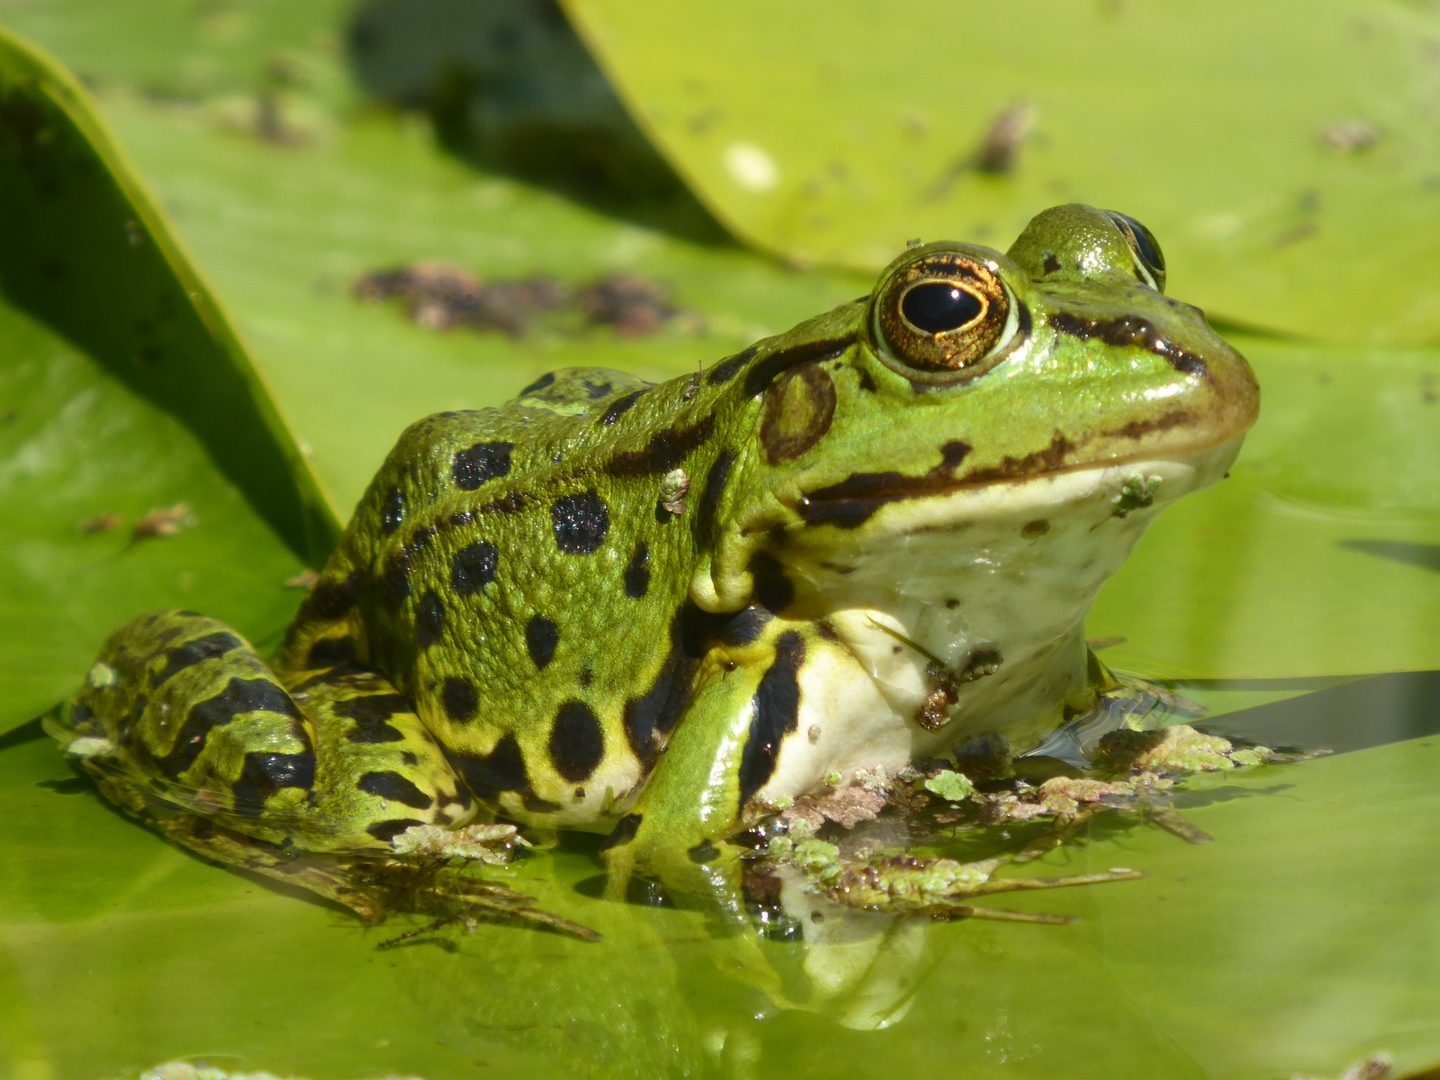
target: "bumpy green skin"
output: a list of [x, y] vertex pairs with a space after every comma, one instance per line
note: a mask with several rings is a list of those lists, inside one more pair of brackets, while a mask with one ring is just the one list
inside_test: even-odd
[[[946, 549], [965, 553], [965, 531], [981, 519], [1030, 552], [1051, 528], [1031, 512], [1039, 486], [1109, 464], [1202, 455], [1233, 444], [1254, 419], [1259, 395], [1246, 362], [1210, 331], [1199, 311], [1156, 292], [1113, 217], [1072, 205], [1040, 214], [1007, 254], [965, 245], [934, 245], [902, 255], [868, 298], [844, 305], [694, 375], [652, 387], [617, 372], [583, 369], [547, 375], [502, 409], [436, 414], [407, 429], [372, 483], [271, 670], [228, 630], [189, 612], [148, 615], [118, 630], [71, 712], [73, 746], [116, 801], [149, 820], [185, 819], [171, 834], [220, 858], [210, 828], [297, 851], [379, 851], [414, 823], [462, 824], [478, 805], [527, 822], [612, 830], [609, 859], [671, 877], [708, 873], [719, 843], [821, 774], [865, 760], [864, 710], [846, 714], [843, 744], [831, 741], [837, 706], [810, 676], [866, 702], [875, 670], [859, 660], [867, 610], [882, 613], [907, 571], [895, 540], [954, 533]], [[1008, 321], [952, 334], [985, 336], [963, 371], [918, 366], [877, 329], [888, 283], [918, 259], [935, 257], [987, 266]], [[1000, 731], [1027, 745], [1094, 700], [1079, 631], [1093, 587], [1032, 650], [1056, 675], [1051, 692]], [[943, 655], [953, 673], [936, 675], [947, 642], [915, 632], [915, 645], [930, 661], [925, 731], [964, 713], [965, 656]], [[1119, 563], [1150, 504], [1116, 516], [1125, 487], [1118, 479], [1075, 535], [1102, 552], [1111, 528]], [[909, 750], [946, 745], [909, 724], [906, 704], [887, 719]], [[993, 695], [1016, 663], [984, 665], [981, 689]], [[1009, 492], [1028, 507], [1012, 528], [999, 510]]]

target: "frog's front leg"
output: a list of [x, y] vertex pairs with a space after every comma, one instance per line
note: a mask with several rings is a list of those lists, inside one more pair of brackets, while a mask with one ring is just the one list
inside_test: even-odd
[[63, 721], [69, 750], [113, 802], [185, 846], [212, 859], [300, 883], [366, 913], [339, 871], [315, 870], [308, 879], [286, 871], [303, 865], [300, 855], [382, 856], [391, 852], [391, 839], [415, 825], [459, 826], [475, 815], [473, 800], [406, 699], [378, 673], [349, 666], [299, 673], [284, 683], [240, 636], [220, 622], [187, 612], [159, 612], [132, 620], [110, 637]]
[[804, 658], [804, 636], [796, 629], [783, 629], [777, 620], [761, 640], [743, 647], [714, 647], [700, 662], [689, 701], [639, 799], [614, 830], [604, 849], [612, 895], [620, 895], [633, 872], [658, 880], [671, 891], [740, 920], [744, 919], [739, 847], [726, 840], [743, 826], [746, 803], [772, 770], [784, 736], [795, 728], [800, 696], [797, 674]]

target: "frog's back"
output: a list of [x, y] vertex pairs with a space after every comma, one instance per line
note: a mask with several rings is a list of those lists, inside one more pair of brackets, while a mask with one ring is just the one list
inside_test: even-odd
[[408, 427], [366, 493], [352, 525], [291, 633], [284, 662], [291, 671], [312, 670], [337, 660], [375, 666], [408, 697], [477, 797], [514, 815], [606, 828], [615, 805], [642, 783], [682, 702], [674, 701], [695, 658], [684, 655], [679, 624], [687, 575], [679, 571], [695, 544], [685, 521], [660, 507], [656, 492], [676, 459], [704, 450], [686, 443], [645, 456], [655, 443], [656, 417], [685, 409], [686, 380], [655, 387], [629, 375], [598, 369], [573, 369], [545, 376], [502, 408], [434, 414]]

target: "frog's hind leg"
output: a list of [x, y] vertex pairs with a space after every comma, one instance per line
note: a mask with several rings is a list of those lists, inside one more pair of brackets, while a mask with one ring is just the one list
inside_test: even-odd
[[[407, 701], [379, 674], [350, 666], [301, 673], [287, 688], [247, 642], [220, 622], [187, 612], [161, 612], [137, 618], [116, 632], [105, 645], [78, 696], [60, 718], [68, 750], [94, 778], [108, 799], [190, 849], [222, 862], [285, 878], [284, 868], [303, 855], [385, 855], [396, 835], [415, 825], [457, 826], [474, 816], [474, 802]], [[350, 903], [334, 889], [301, 880], [307, 887]]]

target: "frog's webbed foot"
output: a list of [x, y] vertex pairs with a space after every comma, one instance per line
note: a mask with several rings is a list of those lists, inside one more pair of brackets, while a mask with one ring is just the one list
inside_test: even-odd
[[629, 897], [635, 880], [649, 881], [661, 887], [668, 898], [680, 906], [703, 911], [731, 924], [745, 924], [746, 918], [743, 891], [744, 857], [753, 854], [746, 849], [724, 840], [706, 841], [687, 849], [661, 843], [629, 842], [623, 822], [602, 851], [606, 872], [605, 899], [622, 903]]
[[227, 827], [221, 815], [179, 812], [169, 800], [139, 798], [136, 788], [93, 759], [83, 766], [108, 798], [179, 845], [211, 861], [253, 873], [290, 887], [300, 888], [349, 909], [367, 925], [376, 927], [394, 916], [416, 915], [433, 919], [431, 924], [402, 938], [452, 925], [468, 929], [485, 920], [513, 920], [545, 927], [592, 941], [600, 936], [587, 927], [535, 906], [533, 897], [477, 875], [475, 866], [502, 867], [519, 847], [528, 846], [513, 825], [472, 825], [452, 830], [435, 826], [414, 826], [394, 838], [391, 851], [297, 851], [293, 845], [271, 843]]
[[347, 858], [314, 854], [259, 870], [270, 877], [300, 885], [351, 909], [369, 925], [378, 925], [394, 913], [432, 917], [432, 923], [382, 944], [382, 949], [449, 925], [471, 930], [482, 919], [508, 919], [542, 926], [587, 940], [599, 940], [599, 935], [589, 928], [536, 906], [533, 897], [476, 874], [474, 866], [503, 866], [518, 847], [528, 846], [513, 825], [473, 825], [453, 830], [417, 825], [394, 839], [394, 855], [378, 857], [367, 852]]
[[434, 860], [385, 859], [363, 856], [347, 859], [329, 855], [302, 855], [288, 862], [249, 867], [256, 872], [287, 885], [298, 886], [348, 908], [370, 926], [376, 926], [397, 915], [416, 915], [433, 919], [427, 926], [381, 944], [381, 948], [450, 925], [472, 930], [482, 920], [515, 920], [545, 927], [587, 940], [599, 940], [597, 932], [535, 905], [534, 897], [466, 872], [467, 867]]

